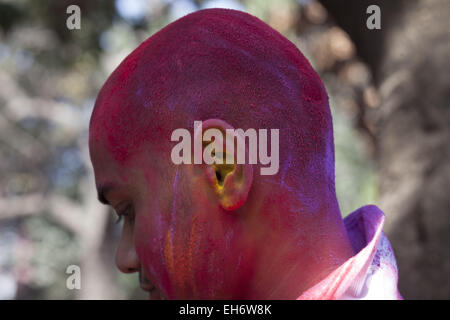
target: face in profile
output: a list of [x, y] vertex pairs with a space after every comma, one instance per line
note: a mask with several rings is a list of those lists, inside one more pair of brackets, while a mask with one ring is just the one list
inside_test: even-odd
[[[140, 272], [141, 288], [150, 291], [151, 298], [191, 299], [292, 299], [321, 279], [348, 257], [351, 251], [345, 235], [334, 190], [334, 160], [331, 119], [325, 89], [309, 64], [293, 44], [258, 19], [241, 12], [217, 9], [200, 11], [178, 20], [150, 38], [125, 59], [106, 82], [98, 96], [91, 120], [89, 146], [99, 198], [104, 203], [111, 205], [124, 222], [116, 257], [116, 265], [124, 273]], [[263, 176], [259, 163], [225, 163], [175, 164], [170, 156], [174, 145], [170, 134], [182, 127], [194, 136], [204, 134], [203, 130], [214, 129], [224, 133], [227, 129], [279, 129], [279, 168], [273, 175]], [[249, 155], [249, 144], [236, 144], [230, 148], [224, 147], [224, 153]], [[198, 132], [192, 125], [197, 120], [203, 121], [203, 127]], [[202, 144], [203, 151], [209, 145]]]
[[[225, 169], [212, 165], [174, 165], [168, 158], [170, 151], [161, 153], [161, 146], [153, 147], [149, 145], [146, 151], [135, 155], [124, 164], [120, 164], [111, 156], [109, 151], [100, 143], [91, 143], [91, 156], [100, 198], [103, 202], [111, 205], [117, 214], [123, 218], [123, 229], [116, 256], [116, 262], [119, 269], [124, 273], [141, 272], [142, 288], [152, 290], [152, 297], [167, 296], [173, 298], [240, 298], [255, 266], [252, 258], [253, 237], [248, 236], [255, 232], [248, 228], [248, 220], [253, 218], [248, 211], [244, 218], [237, 209], [232, 211], [224, 207], [224, 203], [237, 202], [238, 193], [248, 193], [243, 184], [249, 183], [241, 176], [250, 174], [242, 171], [245, 164], [238, 168], [234, 165]], [[213, 168], [215, 180], [211, 181], [209, 171]], [[216, 174], [223, 174], [224, 183]], [[232, 195], [223, 194], [232, 189]]]

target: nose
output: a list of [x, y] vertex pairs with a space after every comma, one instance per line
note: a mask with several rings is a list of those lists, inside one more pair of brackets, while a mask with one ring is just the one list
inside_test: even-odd
[[120, 240], [116, 252], [115, 261], [118, 268], [121, 272], [126, 273], [132, 273], [140, 271], [140, 262], [136, 252], [134, 243], [133, 238], [133, 234], [131, 230], [124, 224]]

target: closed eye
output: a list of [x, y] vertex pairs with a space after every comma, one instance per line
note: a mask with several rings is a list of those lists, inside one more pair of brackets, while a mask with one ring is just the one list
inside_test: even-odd
[[115, 223], [120, 223], [123, 217], [127, 217], [126, 218], [131, 220], [131, 222], [134, 218], [134, 214], [133, 207], [130, 203], [130, 205], [127, 205], [124, 210], [115, 211], [118, 217]]

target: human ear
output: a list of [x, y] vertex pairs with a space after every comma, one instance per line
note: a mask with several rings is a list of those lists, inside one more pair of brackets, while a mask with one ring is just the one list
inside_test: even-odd
[[210, 185], [216, 194], [219, 205], [224, 209], [228, 211], [236, 210], [244, 204], [247, 199], [253, 180], [253, 169], [250, 161], [237, 161], [237, 155], [242, 154], [249, 160], [248, 151], [244, 142], [243, 137], [234, 134], [234, 128], [225, 121], [218, 119], [208, 119], [195, 128], [194, 135], [194, 143], [202, 140], [202, 146], [201, 150], [205, 166], [205, 172]]

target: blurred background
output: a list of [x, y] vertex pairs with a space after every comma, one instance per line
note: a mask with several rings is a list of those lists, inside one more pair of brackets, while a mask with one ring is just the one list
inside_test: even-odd
[[[88, 121], [98, 92], [107, 77], [124, 58], [145, 39], [169, 23], [189, 13], [203, 8], [222, 7], [242, 10], [257, 16], [290, 39], [309, 60], [327, 87], [333, 114], [336, 152], [336, 186], [343, 216], [366, 204], [377, 204], [387, 215], [385, 228], [397, 256], [400, 292], [407, 299], [450, 299], [450, 293], [450, 146], [450, 79], [449, 2], [444, 0], [375, 1], [355, 0], [338, 1], [288, 0], [118, 0], [114, 1], [62, 0], [0, 0], [0, 299], [142, 299], [147, 297], [139, 290], [137, 275], [121, 275], [115, 267], [114, 254], [121, 228], [108, 208], [98, 203], [87, 148]], [[376, 3], [381, 9], [381, 30], [366, 29], [366, 7]], [[66, 286], [68, 265], [81, 266], [81, 290], [68, 290]], [[69, 30], [66, 25], [68, 5], [77, 4], [81, 10], [81, 29]]]

